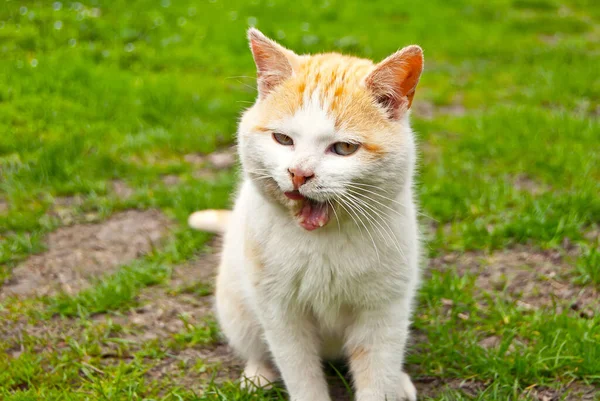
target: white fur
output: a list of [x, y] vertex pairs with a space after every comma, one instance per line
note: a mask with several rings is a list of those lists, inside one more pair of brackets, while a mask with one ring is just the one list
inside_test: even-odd
[[[252, 108], [241, 121], [239, 138], [244, 180], [226, 231], [217, 287], [217, 313], [223, 331], [236, 351], [248, 361], [245, 375], [260, 385], [277, 379], [271, 360], [280, 372], [293, 401], [326, 401], [330, 399], [321, 366], [321, 358], [336, 358], [362, 349], [364, 356], [351, 361], [351, 370], [354, 375], [358, 401], [416, 400], [416, 390], [402, 368], [414, 296], [419, 282], [419, 244], [416, 214], [412, 191], [412, 174], [415, 156], [413, 137], [406, 118], [398, 126], [398, 132], [389, 133], [401, 137], [402, 146], [377, 167], [364, 166], [356, 157], [342, 157], [324, 153], [327, 144], [346, 135], [333, 132], [333, 125], [321, 108], [313, 104], [289, 119], [278, 123], [295, 141], [295, 147], [283, 147], [264, 134], [251, 132]], [[341, 219], [311, 233], [300, 227], [285, 208], [265, 196], [260, 189], [261, 179], [250, 179], [247, 171], [268, 170], [283, 192], [293, 189], [286, 169], [299, 165], [313, 169], [320, 186], [340, 187], [336, 183], [361, 176], [390, 193], [395, 202], [376, 197], [386, 208], [373, 204], [383, 217], [376, 225], [364, 218], [365, 227], [348, 218]], [[261, 267], [247, 257], [246, 243], [257, 244], [263, 259]], [[303, 194], [319, 198], [318, 191], [306, 184]], [[386, 227], [392, 232], [385, 236]]]

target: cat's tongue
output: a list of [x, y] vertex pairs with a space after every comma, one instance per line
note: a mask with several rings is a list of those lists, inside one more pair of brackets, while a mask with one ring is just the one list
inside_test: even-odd
[[311, 231], [326, 225], [329, 221], [329, 208], [328, 204], [314, 201], [306, 199], [302, 208], [298, 216], [300, 225], [307, 230]]

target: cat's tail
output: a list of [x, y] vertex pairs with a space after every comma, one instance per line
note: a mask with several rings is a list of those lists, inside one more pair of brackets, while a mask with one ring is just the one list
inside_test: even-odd
[[231, 210], [205, 210], [201, 211], [198, 211], [191, 214], [188, 219], [189, 226], [194, 229], [214, 233], [224, 233], [231, 214]]

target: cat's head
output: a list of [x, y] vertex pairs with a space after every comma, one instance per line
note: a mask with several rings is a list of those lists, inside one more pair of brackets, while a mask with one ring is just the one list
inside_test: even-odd
[[254, 105], [244, 113], [240, 124], [238, 142], [244, 173], [267, 199], [288, 209], [302, 227], [310, 231], [323, 226], [335, 217], [341, 222], [372, 217], [381, 209], [380, 205], [388, 205], [404, 186], [410, 185], [414, 161], [414, 144], [408, 121], [408, 113], [423, 66], [422, 49], [416, 45], [406, 47], [377, 64], [367, 60], [334, 53], [311, 55], [298, 55], [269, 39], [256, 29], [250, 29], [248, 35], [257, 70], [258, 99]]

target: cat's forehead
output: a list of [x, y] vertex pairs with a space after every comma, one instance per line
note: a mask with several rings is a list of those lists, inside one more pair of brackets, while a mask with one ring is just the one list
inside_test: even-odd
[[277, 122], [282, 131], [292, 134], [310, 138], [317, 141], [321, 140], [325, 141], [330, 139], [336, 133], [336, 121], [333, 115], [327, 112], [327, 108], [322, 104], [322, 100], [317, 91], [314, 91], [311, 96], [303, 101], [301, 106], [293, 113], [284, 117]]
[[373, 62], [369, 60], [335, 53], [327, 53], [309, 56], [305, 56], [295, 71], [296, 79], [307, 82], [306, 90], [315, 90], [319, 86], [323, 92], [343, 86], [361, 85], [366, 76], [374, 66]]
[[290, 125], [289, 129], [296, 129], [301, 132], [309, 132], [321, 135], [343, 129], [347, 131], [362, 131], [369, 130], [385, 122], [380, 113], [373, 105], [373, 100], [367, 92], [364, 85], [365, 78], [373, 68], [373, 61], [332, 53], [309, 56], [303, 56], [301, 63], [294, 72], [293, 76], [270, 94], [265, 105], [267, 119], [285, 121]]

